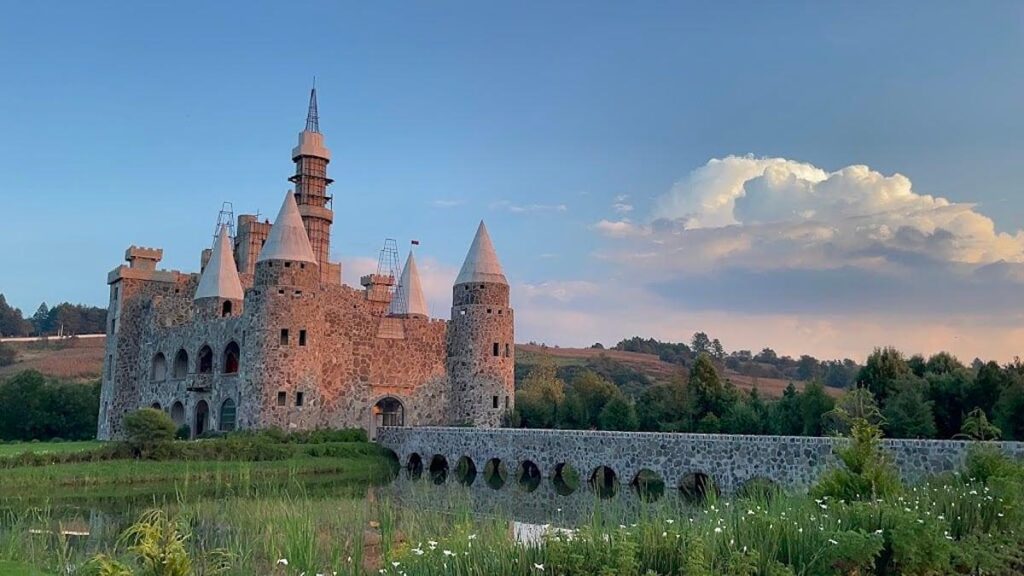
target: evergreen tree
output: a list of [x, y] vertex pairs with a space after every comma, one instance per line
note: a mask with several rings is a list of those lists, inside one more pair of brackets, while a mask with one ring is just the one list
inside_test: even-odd
[[824, 415], [834, 408], [835, 401], [828, 396], [820, 382], [812, 381], [805, 386], [804, 390], [800, 395], [800, 411], [802, 418], [802, 435], [809, 436], [822, 436], [824, 432]]
[[34, 334], [39, 335], [46, 335], [49, 331], [49, 309], [46, 303], [42, 302], [30, 321], [32, 322]]
[[903, 388], [889, 399], [884, 411], [885, 421], [884, 427], [889, 437], [896, 438], [934, 438], [936, 433], [936, 427], [932, 401], [926, 400], [922, 385], [911, 385]]
[[858, 384], [865, 387], [872, 392], [879, 404], [884, 406], [886, 400], [895, 390], [898, 383], [913, 377], [912, 371], [900, 352], [893, 347], [878, 348], [869, 356], [865, 365], [857, 376]]
[[634, 406], [625, 397], [620, 394], [609, 400], [602, 410], [599, 416], [600, 429], [604, 430], [633, 431], [638, 430], [638, 421]]

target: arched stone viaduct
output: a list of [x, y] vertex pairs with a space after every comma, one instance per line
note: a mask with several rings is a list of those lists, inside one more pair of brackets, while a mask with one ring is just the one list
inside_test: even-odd
[[[644, 469], [654, 472], [668, 487], [681, 487], [688, 475], [703, 474], [725, 493], [731, 493], [752, 479], [765, 479], [786, 488], [803, 489], [813, 484], [826, 468], [838, 464], [832, 449], [847, 440], [833, 438], [552, 430], [448, 428], [441, 427], [382, 428], [377, 439], [379, 444], [395, 452], [404, 467], [416, 455], [427, 468], [435, 455], [443, 456], [452, 470], [461, 457], [468, 457], [480, 472], [491, 459], [499, 459], [506, 467], [511, 478], [525, 461], [535, 464], [543, 477], [553, 478], [560, 464], [569, 463], [585, 482], [598, 467], [610, 467], [619, 483], [628, 484]], [[963, 463], [972, 442], [940, 440], [888, 440], [883, 441], [905, 481], [914, 482], [925, 476], [958, 469]], [[1024, 457], [1024, 443], [1014, 442], [990, 443], [1016, 458]]]

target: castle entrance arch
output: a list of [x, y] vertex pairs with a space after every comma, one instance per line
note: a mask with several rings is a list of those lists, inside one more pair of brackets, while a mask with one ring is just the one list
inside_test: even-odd
[[202, 400], [197, 403], [195, 410], [194, 427], [193, 432], [196, 437], [200, 436], [208, 430], [209, 422], [209, 406], [205, 400]]
[[383, 426], [405, 426], [405, 410], [404, 406], [400, 400], [391, 396], [380, 398], [371, 410], [371, 418], [370, 435], [371, 439], [375, 439], [377, 429]]

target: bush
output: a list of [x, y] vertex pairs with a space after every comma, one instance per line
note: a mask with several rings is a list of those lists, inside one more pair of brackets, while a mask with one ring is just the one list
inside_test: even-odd
[[184, 424], [179, 427], [175, 433], [175, 440], [186, 440], [190, 439], [191, 435], [191, 429], [188, 424]]
[[878, 428], [861, 419], [856, 419], [853, 424], [850, 444], [844, 447], [836, 449], [836, 454], [844, 466], [832, 469], [825, 473], [811, 492], [815, 496], [847, 501], [872, 500], [891, 497], [901, 493], [902, 487], [898, 474], [888, 454], [881, 447], [881, 434]]
[[170, 416], [160, 410], [152, 408], [145, 408], [129, 413], [124, 419], [123, 424], [127, 440], [131, 444], [139, 447], [171, 441], [175, 435], [177, 428]]
[[95, 438], [99, 403], [100, 383], [85, 384], [52, 380], [35, 371], [24, 371], [0, 383], [0, 438], [7, 440], [47, 440], [58, 437], [68, 440], [82, 440]]
[[17, 354], [15, 349], [6, 343], [0, 343], [0, 367], [9, 366], [15, 362]]

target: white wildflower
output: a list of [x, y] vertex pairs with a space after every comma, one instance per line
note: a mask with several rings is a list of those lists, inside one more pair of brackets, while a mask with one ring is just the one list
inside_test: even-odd
[[534, 568], [540, 571], [544, 571], [544, 565], [542, 564], [536, 564], [536, 563], [532, 566], [534, 566]]
[[278, 565], [288, 566], [288, 560], [284, 558], [280, 558], [282, 559], [278, 559], [276, 563]]
[[834, 545], [838, 545], [839, 543], [839, 542], [833, 539], [829, 539], [828, 542]]

